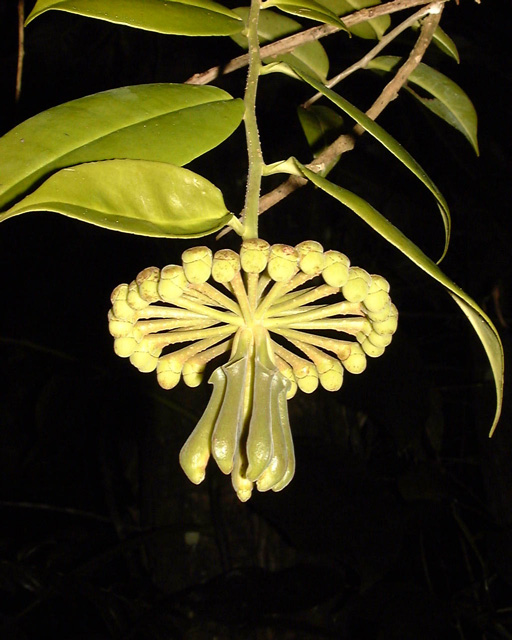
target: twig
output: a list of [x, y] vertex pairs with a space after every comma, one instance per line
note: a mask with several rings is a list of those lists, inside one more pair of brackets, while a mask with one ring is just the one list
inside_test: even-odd
[[[358, 61], [328, 81], [325, 86], [332, 88], [357, 70], [366, 68], [370, 61], [374, 58], [389, 44], [399, 35], [413, 24], [430, 12], [432, 5], [428, 5], [415, 13], [401, 23], [394, 29], [381, 38], [378, 44], [374, 47], [363, 57]], [[302, 107], [306, 109], [323, 96], [323, 93], [318, 92], [305, 102]]]
[[15, 99], [16, 103], [19, 101], [21, 93], [23, 68], [24, 50], [24, 15], [25, 13], [24, 0], [18, 0], [18, 45], [17, 66], [15, 92]]
[[[287, 37], [260, 48], [260, 55], [262, 59], [271, 58], [291, 51], [302, 44], [318, 40], [328, 35], [338, 32], [341, 28], [330, 25], [322, 24]], [[377, 17], [387, 15], [417, 6], [429, 4], [429, 0], [393, 0], [389, 3], [367, 8], [343, 17], [343, 23], [348, 28]], [[196, 73], [185, 82], [191, 84], [207, 84], [221, 75], [225, 75], [243, 67], [249, 63], [249, 54], [244, 54], [233, 59], [225, 65], [213, 67], [203, 72]], [[439, 0], [445, 2], [450, 0]]]
[[[398, 92], [407, 81], [409, 76], [419, 64], [428, 46], [439, 23], [443, 7], [443, 0], [440, 2], [431, 4], [429, 11], [430, 15], [424, 20], [419, 37], [408, 58], [393, 78], [386, 86], [365, 115], [375, 120], [387, 105], [398, 96]], [[305, 165], [312, 171], [319, 172], [329, 166], [333, 166], [336, 160], [344, 153], [353, 149], [358, 136], [364, 133], [364, 129], [357, 124], [351, 133], [341, 135], [320, 154], [316, 158], [312, 163]], [[260, 215], [299, 188], [307, 184], [308, 180], [295, 176], [291, 176], [280, 185], [260, 198], [259, 211]], [[228, 226], [217, 235], [217, 240], [223, 236], [231, 230]]]
[[[420, 35], [407, 60], [398, 71], [394, 77], [386, 86], [377, 99], [366, 113], [367, 116], [374, 120], [392, 100], [396, 98], [400, 89], [406, 82], [409, 76], [420, 62], [432, 38], [434, 32], [439, 22], [443, 5], [435, 4], [440, 9], [438, 13], [430, 14], [423, 23]], [[331, 164], [344, 153], [353, 149], [355, 145], [356, 137], [364, 133], [364, 129], [359, 125], [355, 125], [353, 133], [341, 135], [318, 156], [314, 161], [306, 166], [311, 170], [317, 172]], [[307, 181], [299, 181], [293, 176], [286, 180], [284, 184], [263, 196], [260, 200], [260, 214], [281, 200], [294, 190], [304, 185]]]

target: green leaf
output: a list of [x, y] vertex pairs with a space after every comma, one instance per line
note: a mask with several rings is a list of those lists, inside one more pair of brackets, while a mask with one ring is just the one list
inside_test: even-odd
[[[388, 14], [383, 16], [379, 16], [370, 20], [360, 23], [349, 28], [349, 32], [358, 37], [365, 39], [380, 39], [387, 30], [391, 23], [391, 19]], [[316, 0], [330, 9], [338, 16], [342, 16], [367, 7], [376, 6], [381, 3], [377, 0]]]
[[33, 117], [16, 127], [0, 139], [0, 210], [52, 172], [67, 166], [93, 161], [122, 158], [160, 161], [183, 165], [218, 145], [234, 131], [243, 117], [244, 106], [241, 100], [233, 100], [226, 92], [214, 87], [171, 84], [154, 84], [121, 88], [96, 94], [60, 105]]
[[348, 30], [343, 23], [332, 10], [324, 6], [315, 0], [267, 0], [261, 4], [262, 10], [274, 6], [285, 12], [313, 20], [332, 25], [348, 32]]
[[[274, 62], [278, 60], [290, 63], [306, 71], [322, 80], [326, 80], [329, 67], [329, 60], [323, 47], [317, 40], [296, 47], [292, 52], [275, 57], [263, 59], [263, 62]], [[259, 14], [258, 33], [261, 45], [272, 42], [292, 34], [302, 29], [302, 24], [286, 16], [269, 10], [265, 10]], [[248, 45], [246, 36], [241, 33], [231, 37], [238, 45], [247, 50]], [[244, 20], [244, 26], [248, 21], [249, 7], [241, 7], [233, 10]]]
[[241, 21], [232, 11], [212, 0], [45, 0], [38, 0], [26, 21], [26, 25], [43, 13], [50, 10], [58, 10], [150, 31], [168, 34], [197, 36], [230, 35], [240, 31], [242, 27]]
[[23, 213], [38, 211], [50, 211], [109, 229], [146, 236], [191, 238], [205, 235], [217, 231], [230, 222], [233, 216], [227, 210], [220, 190], [207, 180], [187, 169], [164, 163], [138, 160], [108, 160], [100, 162], [89, 163], [63, 169], [52, 176], [31, 194], [0, 216], [0, 222]]
[[[411, 94], [426, 107], [464, 135], [478, 155], [477, 124], [477, 115], [473, 105], [467, 95], [458, 85], [441, 73], [421, 62], [409, 77], [408, 82], [419, 87], [430, 94], [433, 98], [425, 98], [410, 90]], [[390, 71], [400, 62], [400, 58], [395, 56], [384, 56], [373, 59], [369, 64], [367, 68], [385, 71]]]
[[343, 118], [336, 112], [328, 107], [321, 105], [313, 105], [306, 109], [298, 107], [298, 114], [299, 120], [309, 145], [315, 156], [328, 146], [338, 136], [343, 125]]
[[291, 65], [286, 65], [281, 62], [274, 65], [269, 65], [265, 71], [269, 73], [275, 71], [289, 74], [290, 72], [312, 86], [335, 104], [352, 118], [400, 160], [433, 194], [437, 201], [443, 221], [445, 233], [445, 246], [439, 262], [444, 258], [449, 244], [451, 225], [450, 215], [448, 206], [444, 198], [436, 186], [422, 168], [406, 150], [389, 134], [384, 129], [356, 107], [312, 77]]
[[[440, 50], [454, 59], [460, 64], [460, 59], [458, 51], [456, 46], [453, 40], [444, 31], [441, 27], [437, 27], [434, 33], [432, 41]], [[421, 25], [420, 20], [411, 26], [413, 30], [418, 31]]]
[[472, 298], [445, 275], [435, 263], [431, 260], [410, 240], [367, 202], [355, 194], [343, 188], [336, 185], [311, 171], [296, 161], [301, 173], [314, 184], [352, 210], [380, 235], [397, 248], [413, 262], [446, 288], [452, 297], [468, 318], [479, 338], [487, 354], [493, 375], [497, 397], [495, 414], [489, 436], [493, 433], [497, 425], [501, 413], [503, 398], [504, 370], [504, 356], [503, 347], [498, 333], [491, 320]]

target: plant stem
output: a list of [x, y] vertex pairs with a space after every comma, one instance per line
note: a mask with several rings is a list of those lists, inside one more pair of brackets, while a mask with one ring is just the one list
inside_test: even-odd
[[251, 4], [247, 27], [249, 65], [246, 88], [244, 98], [245, 107], [244, 120], [248, 153], [248, 172], [247, 187], [243, 217], [244, 231], [243, 235], [244, 239], [258, 238], [258, 226], [259, 200], [263, 165], [263, 161], [256, 116], [256, 102], [258, 81], [261, 64], [258, 31], [258, 25], [260, 9], [260, 0], [251, 0]]
[[[323, 24], [291, 35], [261, 47], [260, 54], [262, 58], [272, 57], [292, 51], [297, 47], [308, 42], [316, 41], [322, 38], [337, 32], [341, 29], [332, 25]], [[392, 1], [360, 10], [342, 18], [344, 24], [349, 28], [380, 16], [388, 15], [414, 7], [429, 4], [430, 0], [392, 0]], [[249, 54], [247, 53], [232, 59], [224, 65], [216, 66], [204, 71], [195, 74], [185, 82], [189, 84], [208, 84], [220, 76], [230, 73], [247, 65], [249, 60]], [[444, 3], [450, 0], [439, 0]]]

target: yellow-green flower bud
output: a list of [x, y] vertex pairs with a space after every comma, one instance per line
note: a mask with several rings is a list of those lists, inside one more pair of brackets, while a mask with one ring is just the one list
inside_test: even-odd
[[373, 322], [373, 330], [377, 333], [381, 335], [390, 335], [394, 334], [397, 328], [398, 318], [398, 311], [395, 305], [391, 303], [391, 308], [389, 316], [384, 321], [380, 322]]
[[359, 344], [353, 343], [351, 346], [350, 353], [349, 357], [343, 360], [342, 363], [345, 369], [350, 373], [355, 374], [359, 374], [363, 372], [366, 368], [367, 363], [365, 354], [363, 350]]
[[294, 367], [294, 371], [298, 386], [304, 393], [312, 393], [317, 389], [319, 381], [318, 372], [314, 364], [304, 360], [304, 364], [301, 366]]
[[138, 345], [137, 341], [132, 337], [127, 336], [125, 337], [119, 337], [115, 338], [114, 343], [114, 352], [120, 357], [126, 358], [131, 356], [134, 352]]
[[240, 257], [242, 269], [248, 273], [260, 273], [266, 269], [270, 252], [270, 247], [269, 243], [261, 239], [257, 238], [243, 241], [240, 251]]
[[269, 276], [276, 282], [284, 282], [289, 280], [297, 272], [299, 255], [295, 248], [284, 244], [276, 244], [271, 247], [270, 255], [267, 268]]
[[203, 379], [203, 374], [205, 369], [205, 365], [193, 359], [192, 359], [184, 363], [182, 373], [183, 381], [190, 387], [195, 387], [199, 386]]
[[188, 281], [181, 266], [173, 265], [166, 265], [161, 271], [160, 276], [160, 280], [158, 284], [158, 291], [162, 301], [170, 303], [175, 301], [181, 296], [188, 285]]
[[158, 290], [158, 285], [160, 277], [160, 270], [156, 267], [148, 267], [139, 273], [136, 278], [136, 282], [138, 286], [139, 293], [142, 298], [150, 303], [158, 301], [160, 297]]
[[198, 246], [187, 249], [183, 252], [182, 257], [183, 268], [187, 279], [190, 283], [199, 284], [206, 282], [209, 278], [211, 274], [213, 257], [212, 252], [207, 246]]
[[337, 391], [341, 388], [343, 381], [343, 368], [341, 362], [335, 358], [327, 357], [316, 364], [319, 375], [319, 379], [322, 387], [328, 391]]
[[147, 373], [154, 371], [157, 367], [159, 356], [161, 352], [160, 348], [152, 346], [150, 342], [144, 341], [137, 345], [136, 349], [130, 357], [131, 364], [137, 368], [140, 372]]
[[131, 322], [136, 322], [136, 315], [135, 311], [127, 302], [128, 288], [128, 284], [119, 284], [113, 291], [111, 295], [112, 311], [115, 318]]
[[378, 357], [383, 354], [385, 350], [385, 346], [377, 346], [373, 344], [367, 339], [361, 343], [362, 350], [369, 356], [372, 357]]
[[131, 336], [134, 326], [135, 325], [131, 322], [123, 320], [118, 320], [114, 315], [112, 310], [109, 310], [108, 315], [108, 319], [109, 331], [111, 335], [115, 338], [122, 338], [126, 337]]
[[298, 387], [294, 372], [292, 367], [286, 362], [281, 358], [275, 355], [276, 364], [279, 370], [285, 377], [288, 381], [289, 385], [288, 389], [286, 393], [286, 399], [288, 400], [295, 396], [297, 391]]
[[366, 337], [370, 343], [376, 346], [381, 347], [387, 347], [391, 343], [392, 339], [392, 334], [379, 334], [373, 331]]
[[173, 354], [158, 359], [158, 363], [156, 369], [158, 382], [161, 387], [168, 390], [174, 388], [179, 382], [181, 377], [181, 373], [183, 365], [180, 359], [171, 357]]
[[364, 302], [364, 308], [369, 312], [378, 312], [386, 308], [390, 303], [390, 298], [389, 294], [390, 286], [388, 282], [381, 275], [371, 275], [372, 280], [370, 288]]
[[218, 250], [214, 255], [212, 267], [212, 277], [216, 282], [225, 283], [231, 281], [240, 270], [241, 267], [239, 254], [229, 249]]
[[325, 266], [322, 272], [323, 279], [329, 286], [338, 287], [342, 287], [347, 281], [349, 277], [349, 271], [350, 261], [348, 257], [342, 253], [332, 250], [330, 250], [324, 253]]
[[363, 269], [359, 267], [350, 267], [349, 272], [348, 280], [342, 287], [342, 293], [346, 300], [350, 302], [361, 302], [366, 298], [371, 284], [371, 276]]
[[139, 289], [136, 281], [132, 281], [129, 285], [128, 289], [127, 300], [128, 304], [135, 310], [139, 310], [147, 307], [150, 303], [142, 298], [139, 293]]
[[367, 311], [367, 316], [372, 322], [381, 322], [387, 319], [391, 313], [392, 304], [390, 299], [388, 302], [381, 310], [374, 312]]
[[295, 247], [299, 255], [299, 266], [302, 271], [307, 274], [310, 275], [321, 273], [325, 265], [325, 260], [322, 245], [318, 242], [309, 240], [301, 243]]

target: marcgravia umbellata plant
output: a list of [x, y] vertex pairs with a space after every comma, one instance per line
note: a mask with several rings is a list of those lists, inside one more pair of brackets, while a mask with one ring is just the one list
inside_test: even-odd
[[[230, 231], [240, 235], [240, 251], [203, 245], [184, 250], [181, 263], [143, 268], [114, 289], [107, 321], [116, 353], [144, 373], [155, 372], [159, 386], [170, 390], [182, 383], [195, 388], [205, 378], [212, 387], [211, 401], [179, 454], [182, 468], [193, 484], [203, 481], [210, 456], [231, 480], [239, 500], [248, 501], [255, 485], [259, 491], [282, 491], [294, 477], [295, 457], [287, 403], [298, 391], [309, 394], [319, 386], [338, 393], [346, 375], [363, 373], [369, 359], [383, 355], [398, 327], [398, 314], [386, 278], [354, 265], [340, 246], [326, 248], [307, 238], [294, 247], [284, 242], [272, 245], [258, 235], [258, 216], [307, 182], [331, 196], [333, 207], [358, 216], [446, 289], [465, 314], [485, 348], [495, 382], [497, 405], [491, 435], [500, 416], [503, 382], [503, 350], [495, 327], [480, 307], [442, 272], [438, 265], [364, 199], [328, 178], [332, 169], [365, 131], [382, 145], [418, 179], [418, 189], [428, 188], [440, 211], [445, 237], [441, 260], [449, 249], [450, 215], [446, 201], [424, 169], [375, 119], [404, 86], [431, 111], [461, 132], [478, 152], [474, 106], [459, 86], [421, 60], [430, 45], [458, 60], [456, 45], [439, 25], [447, 0], [390, 0], [251, 0], [250, 5], [232, 9], [212, 0], [38, 0], [26, 21], [27, 25], [48, 11], [58, 10], [173, 36], [232, 38], [246, 53], [192, 77], [183, 84], [165, 83], [123, 87], [84, 97], [50, 109], [17, 126], [0, 140], [0, 221], [32, 211], [52, 211], [115, 231], [174, 239], [200, 237]], [[299, 120], [314, 153], [309, 158], [285, 157], [268, 165], [259, 138], [256, 104], [259, 83], [265, 83], [268, 75], [285, 74], [311, 88], [311, 97], [299, 110]], [[244, 206], [239, 215], [227, 209], [222, 193], [208, 178], [184, 168], [189, 162], [223, 143], [243, 122], [249, 164]], [[386, 76], [388, 82], [365, 113], [342, 97], [341, 81], [357, 70], [364, 82], [366, 69]], [[321, 42], [328, 34], [349, 52], [354, 42], [367, 44], [365, 55], [334, 76], [329, 73], [329, 59]], [[246, 67], [247, 74], [239, 95], [233, 96], [213, 85], [220, 76]], [[415, 41], [407, 57], [391, 55], [396, 38], [408, 29]], [[341, 114], [354, 124], [319, 147], [323, 133], [337, 131]], [[265, 177], [284, 174], [283, 182], [269, 191]]]

